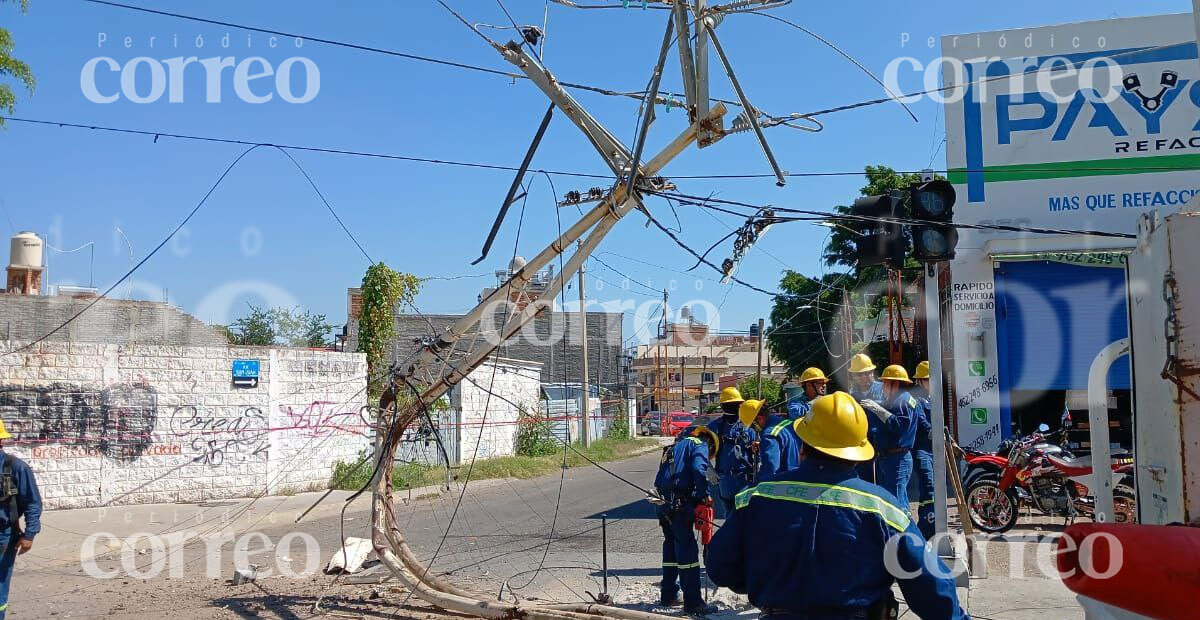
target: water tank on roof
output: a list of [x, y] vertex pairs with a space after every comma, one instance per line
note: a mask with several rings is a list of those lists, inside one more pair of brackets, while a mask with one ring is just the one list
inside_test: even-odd
[[20, 267], [40, 269], [42, 265], [43, 241], [33, 232], [23, 231], [11, 237], [10, 254], [10, 267]]

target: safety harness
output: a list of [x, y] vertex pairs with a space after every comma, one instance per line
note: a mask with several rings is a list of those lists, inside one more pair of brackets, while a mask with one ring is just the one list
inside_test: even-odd
[[18, 491], [13, 472], [14, 455], [4, 454], [3, 468], [0, 472], [0, 502], [7, 502], [8, 514], [14, 537], [18, 537], [22, 534], [19, 524], [19, 509], [17, 499]]

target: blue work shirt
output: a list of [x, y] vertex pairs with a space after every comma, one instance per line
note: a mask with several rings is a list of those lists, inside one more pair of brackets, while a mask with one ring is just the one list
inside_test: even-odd
[[914, 389], [913, 397], [918, 401], [916, 424], [916, 435], [912, 450], [932, 453], [933, 449], [932, 442], [931, 403], [927, 394], [921, 395], [917, 394]]
[[794, 470], [780, 474], [738, 494], [735, 512], [715, 534], [705, 556], [707, 575], [718, 585], [746, 595], [755, 607], [803, 612], [848, 607], [867, 607], [884, 597], [895, 580], [885, 566], [885, 547], [893, 536], [899, 535], [893, 557], [909, 577], [899, 578], [901, 593], [916, 617], [926, 620], [966, 620], [957, 598], [953, 577], [937, 578], [927, 567], [941, 567], [942, 574], [950, 573], [927, 545], [906, 511], [898, 506], [894, 497], [878, 486], [858, 479], [852, 463], [808, 460]]
[[801, 394], [789, 400], [787, 404], [787, 412], [790, 419], [795, 420], [805, 416], [811, 409], [811, 405], [812, 401], [802, 393]]
[[762, 480], [784, 471], [791, 470], [799, 466], [802, 441], [796, 433], [794, 427], [794, 421], [790, 418], [780, 420], [767, 427], [762, 434], [760, 442], [760, 465], [757, 479]]
[[708, 485], [706, 477], [709, 458], [708, 444], [702, 439], [695, 437], [685, 437], [680, 439], [672, 446], [672, 467], [667, 467], [666, 458], [661, 462], [655, 481], [655, 488], [665, 496], [695, 503], [708, 497]]
[[882, 404], [884, 399], [883, 390], [883, 385], [881, 381], [875, 380], [865, 392], [857, 388], [857, 384], [853, 384], [849, 392], [854, 399], [860, 402], [865, 399], [873, 400]]
[[[41, 531], [40, 517], [42, 512], [42, 504], [39, 490], [33, 473], [27, 463], [17, 457], [12, 457], [12, 472], [14, 485], [17, 491], [17, 509], [20, 514], [15, 517], [9, 514], [10, 503], [6, 500], [0, 501], [0, 532], [11, 532], [13, 520], [22, 515], [26, 518], [22, 537], [31, 541]], [[0, 450], [0, 464], [7, 455]]]
[[900, 391], [890, 402], [877, 401], [892, 414], [886, 423], [882, 421], [873, 413], [867, 412], [868, 426], [868, 438], [880, 458], [901, 450], [912, 450], [917, 433], [918, 402], [906, 391]]
[[750, 458], [750, 447], [757, 438], [757, 433], [743, 425], [736, 415], [725, 414], [721, 417], [711, 421], [707, 425], [721, 440], [715, 460], [715, 467], [719, 480], [718, 489], [720, 497], [730, 500], [741, 490], [753, 482], [753, 469]]

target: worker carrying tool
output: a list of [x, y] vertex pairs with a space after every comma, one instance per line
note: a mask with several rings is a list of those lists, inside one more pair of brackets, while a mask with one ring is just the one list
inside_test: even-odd
[[828, 378], [820, 368], [810, 367], [803, 371], [800, 378], [800, 383], [803, 393], [789, 400], [787, 406], [788, 417], [793, 420], [803, 417], [810, 409], [812, 401], [826, 394], [828, 382]]
[[876, 380], [874, 376], [876, 366], [867, 354], [861, 353], [852, 356], [849, 369], [851, 387], [849, 393], [861, 404], [862, 400], [869, 399], [879, 402], [883, 400], [883, 386], [881, 382]]
[[679, 604], [679, 593], [682, 586], [684, 610], [689, 614], [703, 615], [715, 612], [717, 607], [705, 603], [701, 596], [700, 561], [696, 538], [692, 532], [698, 513], [697, 508], [703, 506], [711, 508], [712, 502], [708, 492], [707, 472], [711, 455], [717, 453], [721, 443], [717, 435], [705, 426], [692, 426], [681, 432], [673, 445], [665, 448], [655, 480], [655, 488], [662, 502], [658, 507], [658, 519], [664, 535], [660, 605], [674, 606]]
[[[0, 443], [0, 457], [4, 458], [0, 475], [0, 619], [5, 618], [8, 608], [8, 598], [16, 557], [29, 551], [35, 537], [41, 530], [40, 518], [42, 510], [40, 493], [33, 472], [23, 460], [9, 453], [4, 452]], [[13, 437], [6, 429], [2, 420], [0, 420], [0, 442]], [[25, 517], [25, 527], [20, 527], [20, 516]]]
[[924, 536], [928, 539], [932, 537], [935, 530], [934, 485], [931, 409], [929, 386], [930, 368], [928, 360], [919, 362], [912, 377], [916, 384], [909, 393], [918, 401], [916, 425], [916, 435], [911, 453], [913, 460], [914, 474], [917, 478], [918, 526]]
[[760, 431], [758, 454], [758, 470], [756, 476], [756, 481], [764, 480], [781, 472], [793, 469], [799, 465], [801, 441], [795, 432], [792, 419], [766, 414], [764, 402], [750, 400], [744, 404], [739, 414], [744, 425], [748, 420], [754, 430]]
[[[706, 551], [707, 574], [716, 584], [744, 594], [770, 620], [834, 620], [857, 619], [882, 620], [896, 617], [898, 607], [890, 588], [897, 579], [910, 610], [923, 620], [962, 620], [968, 618], [959, 605], [951, 574], [920, 534], [902, 505], [887, 491], [856, 476], [854, 464], [871, 460], [875, 451], [867, 438], [868, 416], [849, 394], [837, 392], [814, 401], [810, 414], [792, 423], [805, 444], [800, 467], [759, 483], [737, 495], [735, 513], [718, 531]], [[902, 570], [889, 572], [889, 564]]]
[[738, 417], [739, 409], [745, 401], [737, 387], [728, 387], [721, 390], [720, 399], [722, 416], [709, 422], [707, 426], [720, 439], [720, 447], [715, 453], [715, 470], [717, 478], [715, 494], [722, 506], [722, 516], [726, 518], [733, 510], [733, 499], [737, 493], [748, 486], [753, 482], [754, 472], [751, 446], [757, 439], [757, 435], [740, 422]]
[[861, 400], [862, 407], [872, 414], [868, 436], [876, 451], [873, 472], [873, 481], [894, 495], [907, 510], [908, 504], [907, 486], [912, 473], [913, 459], [911, 452], [916, 438], [919, 403], [908, 392], [911, 381], [906, 370], [901, 365], [889, 365], [882, 373], [884, 399], [882, 403], [871, 399]]

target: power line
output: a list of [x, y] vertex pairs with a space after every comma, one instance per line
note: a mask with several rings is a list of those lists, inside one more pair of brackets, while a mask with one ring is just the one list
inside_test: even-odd
[[226, 177], [243, 158], [261, 145], [253, 145], [242, 152], [229, 164], [200, 200], [169, 234], [144, 257], [102, 293], [94, 298], [85, 306], [62, 323], [44, 335], [24, 345], [3, 353], [3, 357], [27, 350], [44, 341], [73, 322], [90, 309], [102, 299], [106, 298], [113, 290], [128, 278], [152, 257], [176, 235], [191, 219], [195, 215]]
[[296, 167], [308, 182], [318, 197], [323, 203], [327, 209], [353, 243], [367, 260], [369, 264], [375, 264], [375, 262], [363, 247], [356, 237], [348, 228], [329, 202], [324, 196], [311, 177], [308, 173], [291, 154], [281, 147], [275, 147], [287, 157]]
[[[47, 126], [55, 126], [106, 132], [129, 134], [153, 137], [156, 143], [159, 138], [169, 138], [251, 146], [266, 146], [295, 151], [303, 151], [415, 162], [442, 165], [446, 165], [503, 171], [518, 171], [516, 167], [494, 164], [420, 157], [404, 155], [288, 144], [277, 144], [268, 142], [175, 133], [163, 131], [152, 131], [60, 121], [51, 121], [16, 117], [0, 116], [6, 121], [26, 123]], [[610, 175], [548, 170], [543, 172], [553, 175], [603, 179], [612, 179]]]
[[[455, 61], [420, 55], [383, 48], [259, 27], [159, 10], [105, 0], [82, 0], [90, 3], [190, 21], [303, 40], [406, 59], [505, 77], [514, 80], [527, 80], [527, 75]], [[564, 81], [556, 81], [562, 87], [604, 95], [640, 99], [644, 97], [644, 92], [629, 92]], [[739, 102], [714, 98], [710, 101], [741, 107]], [[676, 93], [664, 93], [672, 97], [677, 98], [684, 96]], [[482, 36], [471, 24], [467, 23], [468, 27]], [[663, 103], [668, 103], [667, 99], [663, 98]]]
[[[345, 148], [312, 146], [189, 134], [160, 130], [144, 130], [58, 120], [35, 119], [0, 115], [2, 120], [29, 124], [152, 137], [156, 143], [159, 138], [168, 138], [249, 146], [268, 146], [294, 151], [301, 151], [472, 168], [511, 172], [519, 171], [517, 167], [498, 164], [355, 150]], [[776, 177], [770, 173], [669, 175], [672, 180], [749, 180]], [[846, 171], [814, 171], [785, 173], [784, 177], [801, 178], [864, 176], [865, 170]], [[1060, 171], [1090, 173], [1127, 172], [1128, 168], [1111, 165], [1061, 166]], [[534, 172], [557, 176], [612, 180], [611, 174], [539, 169]], [[1187, 171], [1195, 171], [1195, 165], [1146, 165], [1138, 168], [1145, 173]], [[986, 169], [962, 168], [946, 169], [932, 169], [936, 174], [977, 174], [994, 172]], [[1005, 174], [1043, 171], [1037, 165], [1004, 167]], [[926, 170], [894, 170], [897, 174], [908, 175], [931, 171]]]
[[[985, 230], [996, 230], [1012, 232], [1024, 232], [1036, 234], [1079, 235], [1134, 239], [1135, 234], [1100, 231], [1084, 229], [1063, 229], [992, 224], [974, 224], [955, 222], [941, 222], [912, 218], [892, 218], [789, 208], [766, 205], [757, 205], [745, 202], [650, 190], [644, 190], [648, 193], [701, 207], [707, 207], [706, 201], [758, 210], [768, 208], [780, 213], [793, 213], [833, 220], [841, 220], [916, 225], [930, 225], [945, 226], [962, 229]], [[811, 221], [811, 218], [798, 218], [774, 217], [766, 219], [776, 222]], [[755, 214], [740, 214], [750, 218]]]

